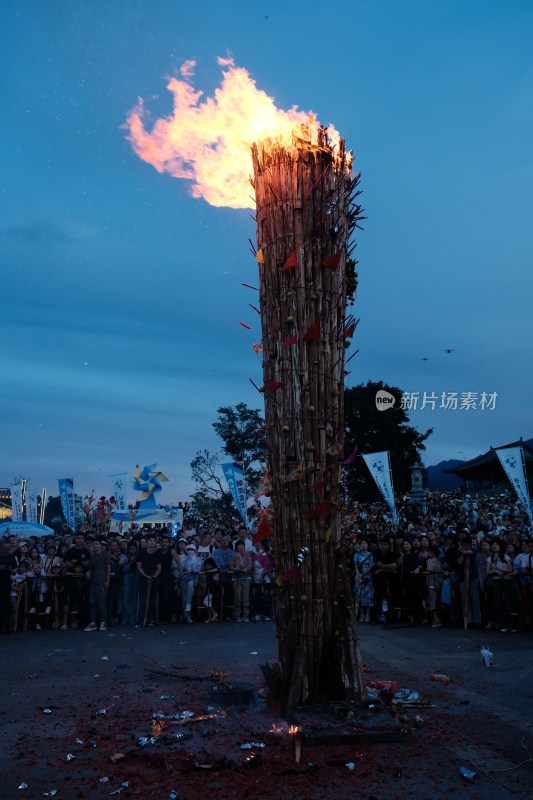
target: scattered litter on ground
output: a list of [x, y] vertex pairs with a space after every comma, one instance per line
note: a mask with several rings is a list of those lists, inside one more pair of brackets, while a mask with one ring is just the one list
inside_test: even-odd
[[442, 673], [430, 673], [430, 680], [440, 682], [447, 684], [451, 682], [451, 678], [448, 676]]
[[477, 778], [477, 774], [465, 767], [459, 767], [459, 774], [467, 781], [471, 783], [475, 782]]

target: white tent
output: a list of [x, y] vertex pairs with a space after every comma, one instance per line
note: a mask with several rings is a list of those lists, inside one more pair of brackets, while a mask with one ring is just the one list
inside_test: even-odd
[[0, 536], [9, 535], [13, 535], [19, 537], [29, 536], [40, 537], [51, 535], [54, 535], [54, 530], [47, 526], [35, 523], [21, 521], [19, 522], [7, 522], [0, 524]]

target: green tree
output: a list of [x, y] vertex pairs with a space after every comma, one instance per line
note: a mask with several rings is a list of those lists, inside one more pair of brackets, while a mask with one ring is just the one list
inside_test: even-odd
[[251, 409], [244, 403], [240, 403], [235, 406], [223, 407], [218, 408], [217, 412], [219, 416], [217, 421], [213, 423], [213, 428], [223, 443], [222, 451], [234, 461], [243, 462], [245, 471], [248, 493], [250, 497], [257, 489], [267, 457], [267, 452], [265, 439], [264, 420], [259, 410]]
[[60, 496], [48, 496], [45, 508], [44, 517], [44, 524], [50, 527], [58, 526], [65, 521], [62, 509]]
[[197, 452], [191, 463], [192, 478], [198, 490], [192, 496], [201, 515], [213, 515], [220, 520], [221, 524], [227, 526], [231, 525], [232, 519], [238, 516], [238, 512], [233, 502], [232, 494], [223, 486], [220, 467], [220, 457], [216, 454], [212, 454], [207, 450]]
[[[356, 445], [358, 455], [379, 451], [389, 451], [390, 455], [395, 492], [405, 492], [411, 489], [411, 475], [410, 468], [421, 460], [421, 454], [425, 449], [425, 442], [434, 430], [430, 428], [423, 434], [409, 424], [409, 419], [400, 402], [402, 390], [397, 387], [370, 381], [366, 385], [361, 384], [345, 391], [345, 454], [352, 453]], [[356, 457], [352, 465], [344, 467], [344, 479], [350, 496], [355, 499], [364, 500], [377, 499], [379, 493], [362, 459]], [[385, 390], [397, 399], [393, 407], [383, 411], [378, 410], [376, 403], [376, 395], [379, 390]]]

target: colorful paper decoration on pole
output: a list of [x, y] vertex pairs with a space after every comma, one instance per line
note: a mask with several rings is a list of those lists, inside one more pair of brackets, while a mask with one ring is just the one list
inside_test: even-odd
[[271, 526], [265, 516], [263, 516], [260, 521], [257, 531], [252, 540], [253, 545], [258, 543], [265, 539], [269, 538], [273, 536], [273, 531]]
[[282, 342], [283, 347], [284, 346], [289, 346], [293, 345], [297, 343], [298, 339], [297, 335], [293, 335]]
[[303, 464], [299, 463], [293, 466], [289, 471], [287, 475], [281, 478], [281, 482], [284, 484], [294, 481], [298, 481], [301, 479], [303, 472]]
[[285, 271], [289, 269], [297, 267], [297, 255], [294, 249], [289, 255], [281, 268], [282, 271]]
[[327, 517], [329, 514], [331, 503], [330, 497], [326, 497], [314, 510], [309, 513], [309, 518], [312, 519]]
[[261, 249], [259, 249], [256, 255], [256, 258], [257, 262], [263, 264], [264, 262], [264, 257], [263, 250]]
[[317, 320], [311, 327], [303, 336], [303, 341], [320, 341], [320, 320]]
[[353, 451], [342, 463], [342, 465], [351, 465], [354, 463], [358, 448], [356, 444], [355, 447]]
[[270, 379], [266, 379], [265, 384], [266, 388], [270, 391], [275, 391], [283, 386], [282, 382]]
[[322, 266], [328, 268], [335, 269], [339, 266], [342, 255], [342, 249], [333, 255], [324, 259], [322, 262]]
[[350, 338], [353, 336], [355, 329], [355, 323], [352, 322], [351, 324], [345, 327], [344, 333], [344, 337], [346, 338]]
[[276, 582], [279, 580], [279, 586], [283, 581], [287, 582], [296, 579], [298, 576], [298, 566], [294, 565], [287, 570]]
[[258, 490], [254, 497], [255, 500], [257, 501], [259, 497], [264, 496], [271, 495], [273, 487], [271, 477], [269, 472], [266, 469], [263, 477], [260, 482]]

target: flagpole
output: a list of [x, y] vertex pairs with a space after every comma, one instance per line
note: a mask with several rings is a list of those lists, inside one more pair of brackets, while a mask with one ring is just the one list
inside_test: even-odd
[[242, 423], [241, 428], [241, 440], [243, 443], [241, 453], [243, 471], [244, 491], [244, 505], [245, 523], [247, 532], [250, 530], [248, 513], [247, 498], [246, 468], [244, 452], [244, 423]]
[[250, 528], [249, 525], [248, 511], [247, 500], [247, 495], [246, 472], [244, 457], [242, 462], [243, 466], [244, 491], [244, 505], [245, 523], [247, 531], [248, 532]]
[[39, 516], [39, 520], [40, 524], [44, 524], [45, 508], [46, 504], [47, 492], [46, 488], [43, 488], [41, 495], [41, 507]]

